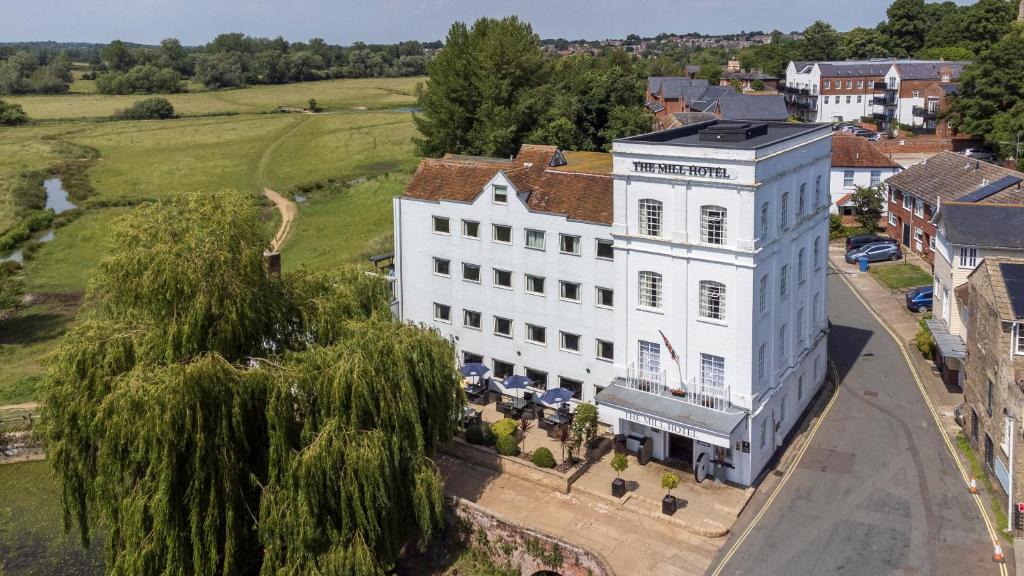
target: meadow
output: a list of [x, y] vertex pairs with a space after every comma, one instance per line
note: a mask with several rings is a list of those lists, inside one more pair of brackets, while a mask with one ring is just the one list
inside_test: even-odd
[[[42, 301], [0, 324], [0, 404], [35, 400], [43, 371], [42, 358], [54, 349], [77, 309], [65, 302], [80, 299], [92, 270], [104, 255], [110, 224], [135, 204], [188, 191], [230, 189], [249, 196], [263, 209], [268, 239], [276, 228], [279, 216], [259, 194], [265, 186], [288, 196], [300, 188], [307, 194], [282, 253], [286, 271], [302, 264], [312, 268], [333, 268], [351, 263], [366, 265], [365, 255], [390, 250], [392, 196], [401, 193], [417, 161], [411, 140], [415, 133], [411, 112], [392, 108], [412, 105], [416, 79], [367, 79], [330, 81], [178, 95], [186, 111], [232, 112], [237, 114], [156, 121], [87, 121], [79, 117], [106, 114], [144, 96], [112, 96], [73, 94], [17, 98], [38, 123], [0, 130], [0, 233], [16, 220], [9, 185], [25, 170], [48, 170], [63, 160], [61, 142], [93, 147], [100, 156], [85, 172], [94, 192], [81, 203], [82, 215], [56, 230], [54, 240], [41, 245], [19, 273], [27, 293], [44, 296]], [[321, 114], [265, 113], [278, 105], [301, 106], [310, 98], [344, 111]], [[365, 177], [365, 183], [344, 184]]]

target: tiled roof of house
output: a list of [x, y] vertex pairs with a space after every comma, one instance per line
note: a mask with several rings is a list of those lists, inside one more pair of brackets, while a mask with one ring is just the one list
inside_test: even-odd
[[752, 81], [759, 80], [765, 81], [766, 80], [778, 80], [777, 77], [767, 74], [757, 70], [751, 71], [725, 72], [720, 76], [723, 80], [748, 80]]
[[928, 79], [940, 80], [943, 74], [949, 73], [951, 82], [958, 79], [965, 66], [971, 63], [968, 61], [925, 61], [923, 62], [914, 62], [896, 63], [895, 65], [902, 80], [930, 80]]
[[1012, 266], [1024, 266], [1024, 259], [995, 257], [986, 257], [968, 277], [971, 288], [970, 299], [973, 305], [979, 295], [984, 297], [991, 302], [1001, 320], [1008, 321], [1020, 320], [1014, 310], [1011, 300], [1011, 295], [1008, 289], [1003, 273], [1003, 263]]
[[832, 140], [832, 167], [869, 168], [900, 168], [899, 164], [880, 151], [873, 143], [864, 138], [843, 132], [836, 132]]
[[471, 203], [482, 192], [485, 184], [502, 171], [519, 193], [526, 193], [526, 205], [532, 211], [561, 214], [571, 219], [611, 225], [613, 204], [613, 181], [611, 175], [582, 163], [574, 166], [571, 154], [566, 165], [551, 166], [553, 158], [562, 157], [556, 147], [524, 144], [514, 160], [448, 155], [440, 159], [430, 158], [422, 159], [405, 192], [404, 197], [433, 201], [446, 200]]
[[716, 119], [715, 114], [708, 112], [680, 112], [678, 113], [673, 113], [670, 120], [664, 129], [670, 129], [708, 121]]
[[953, 244], [993, 248], [1004, 248], [1024, 251], [1024, 204], [1009, 204], [954, 202], [943, 202], [936, 217], [936, 222], [940, 222], [946, 238]]
[[[994, 182], [1006, 176], [1024, 177], [1021, 173], [995, 165], [973, 159], [945, 150], [889, 178], [886, 184], [903, 192], [922, 199], [933, 206], [955, 200], [986, 185]], [[1024, 190], [1018, 185], [1012, 185], [982, 200], [983, 202], [1006, 203], [1015, 204], [1024, 203]]]
[[755, 95], [737, 94], [737, 96], [718, 99], [718, 109], [723, 119], [738, 120], [785, 121], [789, 116], [783, 95]]

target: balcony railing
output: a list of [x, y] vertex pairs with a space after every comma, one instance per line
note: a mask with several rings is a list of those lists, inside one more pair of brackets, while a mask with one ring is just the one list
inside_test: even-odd
[[872, 86], [873, 90], [888, 90], [888, 86], [886, 82], [879, 81], [875, 81]]
[[625, 387], [631, 389], [661, 395], [666, 391], [666, 371], [663, 370], [659, 372], [646, 370], [639, 368], [633, 364], [627, 365], [627, 373], [625, 379]]
[[888, 96], [874, 96], [872, 99], [872, 104], [878, 106], [891, 107], [895, 107], [896, 103], [895, 99]]
[[810, 90], [805, 88], [801, 88], [786, 86], [784, 89], [785, 92], [791, 94], [810, 95]]
[[731, 391], [729, 385], [714, 383], [705, 383], [696, 378], [692, 378], [684, 385], [677, 381], [670, 381], [665, 370], [659, 372], [644, 370], [630, 364], [627, 368], [626, 376], [622, 381], [622, 385], [627, 388], [660, 396], [673, 401], [678, 401], [718, 411], [727, 411], [731, 404]]
[[690, 380], [684, 395], [680, 398], [685, 402], [719, 411], [725, 411], [730, 405], [730, 386], [723, 384], [719, 385], [712, 383], [704, 383], [695, 378]]
[[935, 118], [937, 114], [937, 111], [933, 109], [925, 107], [914, 106], [912, 110], [912, 115], [916, 117], [927, 118]]

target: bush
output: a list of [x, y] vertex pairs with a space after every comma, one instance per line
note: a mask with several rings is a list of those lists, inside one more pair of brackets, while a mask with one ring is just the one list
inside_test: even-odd
[[493, 425], [492, 430], [496, 436], [512, 436], [517, 428], [519, 423], [515, 420], [510, 418], [504, 418]]
[[918, 349], [926, 359], [932, 359], [935, 345], [935, 340], [930, 330], [924, 321], [930, 318], [931, 314], [927, 314], [919, 321], [919, 329], [915, 337], [915, 344]]
[[845, 238], [849, 233], [847, 229], [843, 224], [842, 217], [837, 214], [830, 214], [829, 221], [829, 235], [830, 239]]
[[509, 435], [498, 435], [495, 446], [498, 453], [505, 456], [514, 456], [518, 455], [519, 451], [518, 443], [514, 437]]
[[174, 117], [174, 109], [170, 102], [164, 98], [157, 97], [153, 98], [147, 98], [136, 102], [129, 108], [115, 115], [121, 119], [134, 120], [159, 119], [168, 119]]
[[22, 242], [29, 239], [33, 233], [49, 227], [53, 221], [54, 217], [53, 210], [35, 211], [19, 223], [0, 236], [0, 251], [10, 250]]
[[535, 450], [532, 456], [532, 463], [541, 468], [554, 468], [556, 464], [553, 455], [549, 449], [545, 447], [540, 447]]
[[0, 99], [0, 125], [16, 125], [28, 122], [28, 117], [20, 104], [8, 103]]
[[483, 423], [482, 424], [468, 428], [465, 433], [465, 438], [468, 443], [478, 445], [491, 446], [495, 444], [495, 437], [490, 425]]

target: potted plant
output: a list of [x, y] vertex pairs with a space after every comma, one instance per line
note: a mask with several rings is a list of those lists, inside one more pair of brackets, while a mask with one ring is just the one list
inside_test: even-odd
[[665, 473], [661, 479], [661, 486], [668, 491], [662, 502], [662, 514], [671, 515], [676, 511], [676, 501], [675, 497], [671, 495], [671, 490], [678, 487], [679, 479], [674, 473]]
[[624, 471], [628, 466], [628, 462], [625, 454], [621, 453], [615, 453], [612, 457], [610, 462], [611, 466], [616, 472], [616, 477], [612, 483], [612, 493], [613, 497], [620, 498], [626, 494], [626, 486], [625, 481], [620, 478], [620, 473]]
[[533, 422], [527, 418], [523, 416], [519, 421], [518, 427], [521, 433], [522, 451], [525, 452], [525, 440], [527, 432], [533, 427]]
[[681, 388], [670, 388], [670, 393], [674, 396], [680, 397], [684, 397], [686, 394], [685, 390]]

